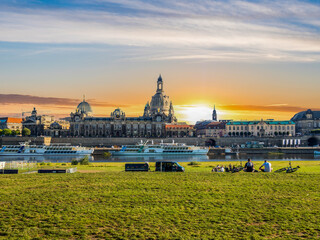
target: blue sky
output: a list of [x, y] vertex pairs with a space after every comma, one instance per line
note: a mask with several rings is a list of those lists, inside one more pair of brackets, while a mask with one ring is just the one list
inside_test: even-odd
[[[274, 105], [283, 106], [283, 113], [279, 107], [267, 113], [268, 117], [288, 118], [292, 113], [288, 109], [318, 108], [317, 90], [320, 86], [319, 80], [320, 42], [320, 1], [211, 1], [207, 0], [191, 1], [180, 0], [174, 1], [165, 0], [161, 1], [121, 0], [21, 1], [3, 0], [0, 4], [0, 80], [5, 84], [0, 93], [6, 95], [0, 99], [5, 106], [0, 114], [18, 114], [20, 108], [31, 108], [31, 104], [21, 102], [19, 106], [8, 101], [8, 94], [78, 99], [85, 93], [92, 102], [97, 104], [96, 111], [99, 115], [109, 114], [114, 106], [123, 106], [129, 114], [138, 115], [146, 101], [150, 100], [155, 88], [154, 82], [160, 72], [164, 75], [167, 93], [173, 100], [178, 112], [193, 104], [205, 105], [209, 109], [215, 104], [222, 109], [229, 109], [225, 106], [239, 106], [238, 113], [236, 108], [220, 112], [229, 118], [257, 118], [254, 112], [243, 112], [243, 106], [254, 105], [256, 109]], [[56, 114], [67, 114], [75, 107], [56, 105], [44, 105], [40, 100], [38, 107]]]

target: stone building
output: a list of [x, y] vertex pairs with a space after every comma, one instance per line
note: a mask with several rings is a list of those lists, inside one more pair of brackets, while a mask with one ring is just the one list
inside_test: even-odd
[[[64, 130], [62, 135], [58, 135], [61, 136], [66, 136], [68, 135], [69, 123], [66, 121], [55, 121], [55, 120], [54, 116], [42, 115], [38, 115], [37, 112], [36, 108], [34, 108], [30, 116], [27, 116], [22, 122], [22, 128], [26, 128], [30, 129], [31, 133], [31, 136], [58, 136], [57, 133], [62, 133], [62, 131], [57, 132], [57, 128], [62, 128], [59, 130]], [[55, 133], [52, 133], [53, 130], [55, 130]], [[59, 127], [56, 126], [59, 125]]]
[[202, 121], [204, 122], [200, 122], [195, 126], [196, 130], [196, 135], [199, 137], [222, 137], [226, 135], [226, 123], [224, 122], [206, 121]]
[[194, 137], [195, 135], [194, 125], [190, 125], [186, 123], [169, 123], [165, 125], [166, 132], [166, 136], [169, 137]]
[[320, 129], [320, 111], [313, 111], [310, 109], [306, 110], [308, 111], [303, 111], [296, 114], [294, 116], [291, 120], [295, 122], [296, 124], [296, 132], [302, 134], [302, 135], [309, 134], [313, 131], [311, 130]]
[[58, 137], [67, 137], [69, 134], [70, 123], [67, 121], [60, 120], [56, 120], [50, 124], [49, 128], [44, 129], [44, 134], [45, 136]]
[[0, 118], [0, 129], [9, 129], [13, 131], [13, 130], [17, 131], [18, 129], [21, 133], [22, 129], [22, 118], [2, 117], [4, 118]]
[[155, 94], [152, 98], [149, 105], [149, 101], [145, 106], [143, 116], [137, 117], [126, 117], [125, 112], [118, 108], [113, 111], [108, 117], [92, 117], [92, 110], [90, 104], [83, 100], [78, 106], [75, 112], [70, 115], [71, 119], [70, 124], [70, 135], [76, 137], [76, 136], [93, 137], [166, 137], [166, 123], [174, 123], [177, 121], [174, 113], [173, 105], [169, 97], [164, 94], [162, 77], [160, 75], [157, 81], [157, 89]]
[[231, 121], [226, 123], [226, 134], [229, 136], [239, 136], [243, 137], [252, 136], [263, 137], [286, 136], [295, 136], [295, 124], [292, 120], [286, 121], [263, 120], [259, 121]]

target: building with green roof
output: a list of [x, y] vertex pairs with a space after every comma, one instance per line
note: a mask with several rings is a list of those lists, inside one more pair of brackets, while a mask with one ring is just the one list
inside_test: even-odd
[[295, 122], [288, 120], [284, 121], [266, 120], [261, 119], [260, 121], [231, 121], [226, 124], [226, 132], [228, 136], [241, 136], [245, 137], [250, 136], [264, 137], [285, 136], [295, 136]]

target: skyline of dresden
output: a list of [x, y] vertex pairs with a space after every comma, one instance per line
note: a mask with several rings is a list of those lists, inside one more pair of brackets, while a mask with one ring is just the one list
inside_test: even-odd
[[0, 77], [1, 81], [0, 102], [0, 116], [9, 116], [20, 117], [22, 111], [30, 112], [35, 106], [39, 113], [64, 117], [68, 116], [82, 100], [83, 93], [92, 107], [95, 116], [106, 116], [118, 106], [129, 116], [138, 116], [143, 114], [144, 105], [156, 91], [156, 82], [160, 73], [163, 77], [165, 94], [172, 100], [178, 120], [193, 123], [198, 120], [211, 119], [212, 109], [216, 105], [219, 119], [247, 120], [272, 118], [284, 120], [289, 119], [296, 113], [307, 109], [320, 110], [318, 92], [320, 85], [320, 1], [215, 1], [203, 0], [195, 1], [92, 0], [46, 1], [36, 0], [5, 0], [0, 2]]

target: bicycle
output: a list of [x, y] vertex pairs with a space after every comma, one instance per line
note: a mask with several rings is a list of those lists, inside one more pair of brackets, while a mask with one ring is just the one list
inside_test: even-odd
[[240, 161], [240, 165], [238, 166], [233, 165], [233, 167], [230, 163], [228, 168], [227, 166], [225, 169], [226, 172], [229, 172], [234, 173], [242, 171], [244, 168], [242, 165], [242, 161]]
[[292, 167], [291, 162], [290, 160], [289, 162], [289, 167], [282, 168], [275, 171], [273, 172], [277, 173], [286, 171], [284, 172], [289, 173], [295, 172], [301, 167], [299, 166], [298, 166], [294, 168]]

